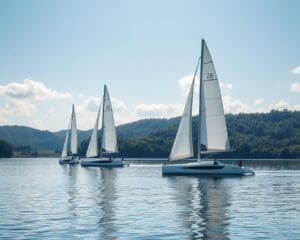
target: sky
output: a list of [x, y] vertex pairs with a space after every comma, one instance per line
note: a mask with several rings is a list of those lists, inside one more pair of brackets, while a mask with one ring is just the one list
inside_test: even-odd
[[190, 0], [118, 0], [90, 0], [86, 1], [66, 0], [29, 0], [25, 1], [9, 0], [0, 0], [0, 125], [22, 125], [54, 131], [67, 128], [73, 102], [76, 108], [78, 129], [91, 129], [94, 124], [104, 84], [108, 86], [113, 105], [117, 125], [145, 118], [168, 118], [178, 116], [182, 113], [186, 96], [201, 49], [201, 38], [205, 39], [215, 64], [221, 88], [225, 113], [252, 112], [267, 112], [273, 109], [283, 109], [300, 110], [300, 13], [300, 0], [255, 0], [251, 1], [235, 0], [216, 0], [212, 1]]

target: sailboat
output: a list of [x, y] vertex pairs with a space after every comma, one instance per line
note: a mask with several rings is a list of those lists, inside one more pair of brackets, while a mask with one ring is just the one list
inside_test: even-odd
[[[115, 159], [111, 157], [111, 154], [117, 153], [118, 151], [117, 139], [116, 134], [112, 105], [108, 90], [106, 85], [104, 85], [104, 91], [102, 101], [99, 108], [96, 120], [93, 131], [91, 136], [86, 155], [86, 159], [81, 161], [81, 166], [111, 167], [122, 167], [125, 165], [121, 159]], [[100, 154], [98, 148], [98, 130], [99, 120], [101, 111], [102, 109], [102, 122], [101, 141]], [[103, 157], [106, 155], [107, 157]]]
[[[253, 175], [254, 171], [248, 168], [240, 166], [236, 166], [231, 164], [224, 164], [216, 160], [212, 161], [207, 158], [201, 159], [201, 153], [211, 155], [223, 152], [231, 151], [224, 112], [221, 94], [218, 80], [215, 69], [214, 64], [206, 43], [202, 38], [202, 44], [201, 55], [198, 61], [181, 120], [172, 148], [169, 158], [170, 161], [183, 159], [193, 157], [194, 155], [192, 136], [192, 115], [193, 95], [196, 75], [200, 64], [199, 104], [198, 127], [198, 154], [196, 163], [178, 164], [167, 164], [162, 167], [162, 171], [164, 175], [249, 175]], [[202, 147], [204, 148], [202, 152]]]
[[[77, 164], [79, 163], [78, 150], [78, 142], [77, 133], [76, 120], [76, 116], [74, 104], [72, 106], [72, 112], [70, 121], [66, 134], [63, 148], [62, 152], [61, 157], [59, 160], [59, 163], [62, 164]], [[69, 136], [69, 132], [71, 132], [71, 137], [70, 150], [71, 154], [72, 155], [68, 156], [68, 146]]]

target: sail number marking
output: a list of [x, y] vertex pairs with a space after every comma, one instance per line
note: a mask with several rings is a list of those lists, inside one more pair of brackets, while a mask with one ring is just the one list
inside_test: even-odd
[[206, 79], [209, 80], [213, 79], [213, 73], [207, 73], [206, 75]]

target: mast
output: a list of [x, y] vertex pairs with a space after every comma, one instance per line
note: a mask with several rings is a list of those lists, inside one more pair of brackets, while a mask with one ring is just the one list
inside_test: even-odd
[[200, 71], [199, 86], [199, 106], [198, 123], [198, 148], [197, 161], [200, 162], [201, 146], [201, 108], [202, 88], [202, 80], [203, 62], [203, 55], [204, 39], [202, 39], [201, 48], [201, 57], [200, 55], [201, 61]]
[[100, 154], [100, 159], [102, 159], [102, 148], [103, 142], [104, 126], [104, 111], [105, 103], [104, 103], [105, 101], [106, 85], [104, 85], [104, 90], [102, 102], [102, 124], [101, 139]]
[[201, 71], [199, 89], [200, 87], [199, 98], [199, 134], [198, 138], [199, 142], [198, 149], [199, 153], [198, 156], [198, 160], [200, 160], [201, 150], [201, 145], [205, 145], [206, 148], [205, 151], [207, 153], [226, 151], [230, 150], [230, 146], [228, 136], [228, 134], [221, 93], [218, 79], [214, 64], [205, 40], [203, 38], [202, 43]]

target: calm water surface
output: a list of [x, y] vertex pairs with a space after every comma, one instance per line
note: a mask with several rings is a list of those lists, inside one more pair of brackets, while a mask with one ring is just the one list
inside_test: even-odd
[[104, 169], [61, 166], [57, 163], [57, 159], [0, 159], [0, 239], [216, 239], [300, 239], [300, 170], [293, 170], [281, 168], [273, 168], [271, 163], [269, 168], [256, 167], [256, 175], [252, 177], [215, 179], [211, 178], [183, 177], [161, 177], [161, 165], [133, 165], [120, 169]]

